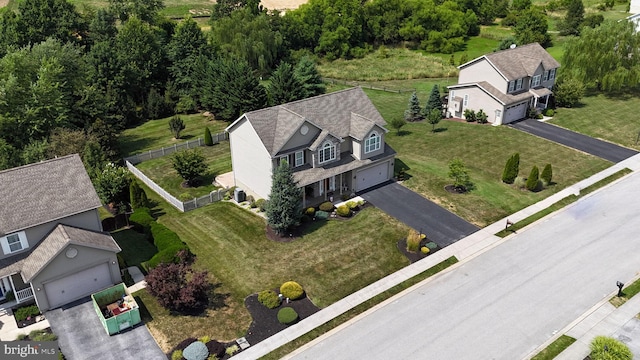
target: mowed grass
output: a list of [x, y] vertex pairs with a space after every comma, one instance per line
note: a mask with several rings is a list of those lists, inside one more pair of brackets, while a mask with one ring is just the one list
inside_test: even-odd
[[[498, 127], [443, 120], [437, 127], [439, 132], [431, 132], [431, 125], [425, 122], [409, 123], [403, 127], [400, 136], [391, 130], [386, 136], [386, 142], [397, 151], [396, 170], [403, 166], [410, 177], [403, 184], [478, 226], [484, 226], [534, 203], [611, 165], [606, 161], [524, 133], [505, 126]], [[520, 176], [527, 177], [532, 167], [536, 165], [541, 169], [548, 163], [552, 164], [554, 185], [537, 193], [523, 191], [500, 181], [507, 158], [516, 152], [520, 153]], [[410, 94], [395, 94], [372, 90], [365, 90], [387, 122], [396, 117], [401, 117], [407, 105]], [[448, 175], [448, 163], [455, 158], [461, 159], [467, 168], [475, 188], [467, 194], [451, 194], [443, 188], [452, 182]], [[423, 105], [428, 98], [428, 92], [418, 92]]]
[[148, 151], [170, 146], [199, 138], [204, 138], [205, 127], [209, 127], [211, 134], [222, 133], [229, 124], [228, 122], [216, 120], [211, 120], [201, 114], [191, 114], [189, 115], [179, 115], [185, 124], [186, 128], [180, 134], [180, 139], [174, 139], [172, 132], [169, 129], [169, 120], [173, 117], [155, 120], [150, 120], [134, 128], [127, 129], [123, 131], [118, 140], [119, 147], [123, 156], [128, 156]]
[[319, 72], [325, 77], [339, 79], [361, 81], [400, 80], [426, 78], [437, 78], [449, 76], [457, 76], [457, 69], [441, 58], [402, 48], [383, 48], [371, 53], [360, 59], [345, 60], [340, 59], [329, 62], [322, 62], [318, 67]]
[[122, 250], [120, 254], [128, 266], [137, 266], [142, 269], [141, 263], [147, 261], [157, 253], [157, 248], [148, 240], [146, 235], [139, 233], [132, 229], [121, 229], [121, 230], [110, 233]]
[[232, 171], [230, 149], [228, 141], [223, 141], [212, 146], [205, 146], [197, 148], [204, 157], [205, 161], [208, 166], [208, 171], [198, 179], [199, 185], [196, 187], [185, 188], [181, 186], [183, 180], [173, 167], [172, 160], [172, 155], [165, 156], [137, 164], [136, 167], [160, 186], [174, 196], [184, 201], [188, 200], [208, 194], [217, 188], [212, 183], [216, 176], [228, 172]]
[[631, 94], [621, 94], [610, 96], [600, 94], [587, 96], [582, 99], [580, 105], [574, 108], [559, 108], [551, 121], [551, 123], [594, 137], [622, 145], [633, 149], [640, 150], [640, 143], [636, 143], [640, 132], [640, 117], [636, 114], [640, 108], [640, 92]]
[[158, 199], [157, 195], [151, 193], [150, 198], [162, 205], [154, 210], [163, 214], [158, 220], [176, 232], [197, 256], [195, 267], [201, 270], [208, 270], [214, 283], [217, 305], [207, 311], [206, 316], [187, 316], [171, 315], [159, 306], [155, 300], [143, 291], [138, 294], [153, 317], [147, 324], [165, 352], [186, 337], [207, 335], [220, 340], [230, 340], [244, 335], [251, 321], [243, 302], [245, 297], [259, 291], [276, 287], [289, 280], [299, 282], [316, 305], [325, 307], [379, 279], [408, 265], [408, 260], [397, 251], [396, 242], [407, 234], [408, 228], [375, 208], [366, 208], [350, 221], [331, 221], [320, 223], [301, 238], [289, 243], [275, 242], [265, 238], [265, 219], [227, 202], [216, 203], [187, 213], [180, 213]]
[[534, 356], [531, 360], [552, 360], [561, 353], [572, 344], [576, 341], [576, 339], [566, 335], [562, 335], [539, 353]]

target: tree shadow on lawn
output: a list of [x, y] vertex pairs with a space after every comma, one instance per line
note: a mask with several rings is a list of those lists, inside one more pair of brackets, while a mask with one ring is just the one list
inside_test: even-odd
[[444, 127], [436, 127], [433, 131], [434, 133], [438, 133], [448, 131], [448, 128]]
[[412, 132], [407, 130], [399, 130], [395, 132], [395, 135], [399, 137], [407, 136], [412, 134]]

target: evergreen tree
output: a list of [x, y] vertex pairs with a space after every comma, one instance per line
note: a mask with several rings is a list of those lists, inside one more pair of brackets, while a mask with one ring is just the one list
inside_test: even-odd
[[298, 62], [295, 67], [294, 70], [295, 77], [301, 82], [304, 90], [302, 98], [306, 98], [324, 94], [326, 90], [326, 88], [318, 71], [315, 62], [307, 56], [303, 56]]
[[580, 35], [580, 29], [584, 21], [584, 12], [585, 14], [584, 6], [582, 0], [570, 0], [569, 4], [568, 4], [566, 16], [560, 24], [560, 35], [566, 36], [569, 35]]
[[551, 164], [546, 164], [542, 172], [540, 177], [543, 182], [543, 183], [546, 187], [552, 183], [552, 168]]
[[272, 105], [278, 105], [290, 102], [304, 98], [305, 90], [302, 84], [294, 74], [293, 68], [289, 63], [282, 62], [272, 74], [268, 90], [271, 100]]
[[205, 127], [204, 142], [206, 146], [212, 146], [213, 144], [212, 136], [210, 131], [208, 127]]
[[143, 188], [139, 186], [138, 181], [132, 180], [129, 188], [130, 192], [131, 208], [135, 209], [147, 207], [147, 202], [148, 200], [145, 192]]
[[538, 166], [533, 166], [533, 167], [528, 178], [527, 179], [526, 184], [526, 188], [530, 191], [534, 191], [538, 188], [539, 176], [539, 171], [537, 167]]
[[519, 153], [515, 153], [506, 161], [505, 167], [503, 171], [502, 180], [505, 183], [509, 184], [513, 184], [518, 174], [519, 170]]
[[298, 224], [301, 217], [301, 207], [302, 189], [299, 188], [293, 178], [293, 174], [288, 163], [283, 161], [275, 171], [272, 177], [272, 184], [270, 196], [266, 206], [266, 213], [268, 225], [277, 233], [280, 235], [284, 234], [289, 228]]
[[432, 89], [428, 100], [425, 106], [423, 115], [428, 117], [431, 112], [431, 110], [435, 109], [442, 113], [442, 103], [440, 95], [439, 87], [436, 83]]
[[417, 98], [417, 93], [414, 91], [411, 96], [408, 104], [408, 108], [405, 112], [404, 117], [406, 121], [416, 121], [421, 119], [421, 109], [418, 97]]
[[186, 128], [186, 127], [183, 121], [180, 117], [176, 115], [169, 120], [169, 128], [172, 133], [173, 134], [175, 139], [179, 139], [180, 137], [180, 132]]

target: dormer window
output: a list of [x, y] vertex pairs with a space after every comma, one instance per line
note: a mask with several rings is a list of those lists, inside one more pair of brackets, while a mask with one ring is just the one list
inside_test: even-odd
[[541, 75], [535, 75], [532, 80], [532, 85], [530, 85], [534, 88], [539, 86], [540, 84], [541, 79]]
[[0, 242], [2, 247], [3, 253], [6, 255], [26, 249], [29, 246], [26, 240], [26, 236], [24, 232], [10, 234], [4, 237], [0, 238]]
[[299, 151], [295, 153], [295, 166], [298, 167], [304, 165], [304, 153], [303, 151]]
[[522, 88], [523, 79], [522, 78], [518, 78], [520, 79], [517, 79], [516, 86], [516, 90], [521, 90]]
[[379, 150], [381, 146], [381, 139], [380, 135], [376, 132], [373, 132], [365, 141], [365, 147], [364, 153], [368, 153]]
[[510, 81], [509, 84], [508, 91], [509, 93], [514, 91], [515, 89], [515, 81]]
[[318, 151], [319, 163], [324, 163], [335, 159], [336, 157], [336, 152], [335, 147], [331, 142], [327, 141], [323, 144], [323, 145]]

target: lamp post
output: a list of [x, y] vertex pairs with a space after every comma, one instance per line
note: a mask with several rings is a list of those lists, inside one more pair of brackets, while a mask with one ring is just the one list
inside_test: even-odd
[[622, 291], [622, 289], [624, 285], [625, 284], [617, 280], [616, 285], [618, 287], [618, 291], [617, 296], [620, 297], [624, 295]]

